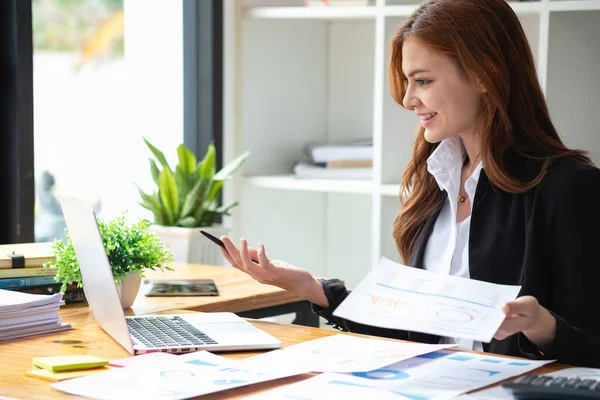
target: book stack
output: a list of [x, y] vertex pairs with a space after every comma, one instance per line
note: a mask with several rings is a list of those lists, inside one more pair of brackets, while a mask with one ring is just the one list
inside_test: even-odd
[[294, 173], [297, 178], [326, 179], [372, 179], [373, 175], [373, 146], [371, 139], [348, 142], [322, 143], [307, 144], [306, 151], [312, 160], [312, 162], [298, 162], [294, 167]]
[[64, 302], [60, 293], [49, 295], [40, 295], [4, 290], [0, 290], [0, 341], [2, 341], [71, 329], [71, 325], [64, 323], [59, 315], [59, 308]]
[[[44, 268], [42, 264], [55, 260], [52, 249], [52, 242], [43, 242], [41, 243], [27, 243], [0, 245], [0, 289], [33, 294], [50, 294], [59, 293], [62, 285], [54, 279], [55, 271], [49, 268]], [[82, 288], [78, 288], [74, 283], [68, 286], [63, 298], [66, 304], [85, 301], [85, 297]]]

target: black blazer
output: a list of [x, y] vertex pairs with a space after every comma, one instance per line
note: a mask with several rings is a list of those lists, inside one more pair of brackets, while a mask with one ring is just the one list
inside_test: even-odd
[[[563, 158], [554, 162], [539, 185], [524, 194], [511, 194], [494, 187], [482, 169], [476, 191], [471, 217], [469, 244], [470, 278], [494, 283], [523, 286], [519, 295], [532, 295], [557, 318], [556, 337], [550, 352], [543, 354], [522, 334], [517, 334], [500, 341], [494, 339], [488, 344], [483, 344], [484, 350], [493, 353], [541, 359], [557, 359], [559, 363], [600, 368], [600, 311], [597, 307], [600, 289], [600, 172], [598, 168], [580, 163], [571, 158]], [[386, 337], [438, 344], [440, 337], [421, 333], [387, 329], [364, 325], [333, 316], [332, 312], [349, 293], [338, 279], [321, 281], [330, 305], [326, 310], [314, 305], [312, 310], [343, 330]], [[506, 156], [505, 166], [512, 175], [523, 180], [534, 178], [541, 168], [539, 164], [514, 155]], [[428, 223], [413, 252], [410, 265], [422, 269], [425, 249], [436, 219], [437, 213]]]

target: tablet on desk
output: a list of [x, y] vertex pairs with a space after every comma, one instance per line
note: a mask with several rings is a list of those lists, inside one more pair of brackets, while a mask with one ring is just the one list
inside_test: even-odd
[[144, 292], [146, 296], [215, 296], [219, 295], [218, 289], [215, 283], [212, 279], [182, 279], [180, 280], [144, 280]]

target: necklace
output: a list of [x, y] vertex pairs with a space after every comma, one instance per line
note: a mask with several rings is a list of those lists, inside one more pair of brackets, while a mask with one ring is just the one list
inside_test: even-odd
[[[468, 196], [460, 194], [460, 191], [457, 199], [459, 203], [465, 203]], [[473, 161], [470, 172], [468, 176], [472, 175], [473, 172], [475, 168], [476, 165]]]

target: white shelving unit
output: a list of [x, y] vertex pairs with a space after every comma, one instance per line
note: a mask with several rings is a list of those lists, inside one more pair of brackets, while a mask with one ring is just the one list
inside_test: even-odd
[[[235, 238], [246, 237], [251, 244], [264, 243], [269, 256], [310, 270], [313, 274], [344, 279], [353, 288], [382, 256], [398, 261], [391, 226], [399, 212], [399, 183], [410, 154], [418, 119], [395, 104], [389, 94], [387, 78], [388, 42], [396, 28], [417, 6], [417, 1], [378, 0], [374, 6], [351, 7], [304, 7], [301, 0], [225, 0], [225, 158], [229, 159], [246, 149], [254, 153], [244, 167], [244, 173], [225, 189], [225, 197], [241, 201], [230, 221]], [[596, 162], [600, 161], [600, 133], [596, 115], [600, 102], [600, 81], [596, 72], [600, 66], [600, 0], [543, 0], [527, 2], [510, 2], [522, 23], [535, 56], [541, 82], [547, 97], [553, 118], [567, 145], [588, 150]], [[298, 180], [291, 175], [294, 162], [308, 159], [304, 152], [305, 143], [326, 140], [349, 140], [371, 137], [374, 143], [374, 180]]]

